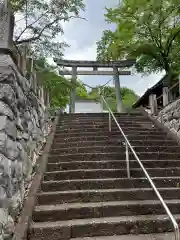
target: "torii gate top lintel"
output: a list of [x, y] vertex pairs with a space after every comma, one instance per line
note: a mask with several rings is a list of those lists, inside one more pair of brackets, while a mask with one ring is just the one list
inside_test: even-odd
[[113, 61], [86, 61], [80, 60], [82, 61], [70, 60], [66, 60], [56, 59], [55, 57], [54, 61], [55, 61], [57, 65], [61, 66], [70, 67], [94, 67], [105, 68], [122, 67], [129, 67], [133, 66], [136, 62], [136, 60], [132, 59], [127, 60]]

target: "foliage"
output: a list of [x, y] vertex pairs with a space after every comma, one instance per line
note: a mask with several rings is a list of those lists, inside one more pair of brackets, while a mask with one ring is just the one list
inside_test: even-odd
[[110, 31], [108, 30], [104, 31], [102, 39], [97, 44], [97, 58], [100, 60], [115, 60], [127, 58], [134, 58], [137, 60], [136, 67], [137, 71], [143, 73], [147, 74], [164, 70], [169, 74], [173, 71], [179, 71], [180, 65], [180, 17], [179, 19], [180, 11], [180, 4], [179, 0], [122, 0], [120, 5], [114, 9], [107, 9], [106, 18], [106, 22], [113, 23], [116, 25], [116, 31]]
[[[138, 96], [136, 95], [134, 91], [126, 87], [121, 87], [121, 91], [120, 89], [123, 104], [126, 109], [127, 109], [131, 108], [133, 103], [137, 100]], [[106, 86], [103, 89], [103, 94], [108, 103], [110, 107], [113, 111], [116, 111], [116, 96], [115, 89], [114, 87]], [[99, 87], [101, 88], [101, 86], [100, 86], [97, 87], [95, 88], [89, 93], [89, 98], [100, 100], [100, 98], [98, 94], [98, 91]], [[104, 108], [105, 109], [106, 109], [105, 105]]]
[[[50, 103], [51, 107], [58, 107], [65, 108], [69, 101], [70, 92], [73, 86], [72, 87], [71, 79], [67, 79], [63, 77], [58, 75], [56, 67], [54, 67], [48, 64], [44, 58], [40, 58], [42, 59], [35, 60], [34, 65], [35, 65], [35, 69], [37, 73], [37, 77], [39, 81], [43, 84], [44, 88], [50, 93]], [[85, 87], [81, 81], [77, 79], [76, 88], [76, 95], [86, 99], [90, 98]]]
[[37, 73], [37, 77], [39, 81], [43, 84], [44, 88], [48, 90], [50, 98], [50, 103], [51, 107], [60, 107], [65, 108], [65, 107], [69, 100], [69, 96], [71, 88], [71, 85], [69, 81], [63, 77], [58, 75], [56, 72], [56, 69], [49, 65], [48, 65], [44, 58], [36, 60], [35, 61], [35, 69]]
[[89, 99], [89, 96], [86, 88], [80, 80], [77, 81], [76, 90], [76, 95], [82, 97], [84, 99]]
[[16, 44], [31, 43], [35, 54], [42, 57], [47, 56], [51, 56], [62, 57], [62, 49], [68, 45], [63, 42], [59, 42], [55, 39], [59, 34], [63, 34], [63, 23], [69, 21], [74, 18], [79, 18], [79, 11], [84, 8], [83, 0], [33, 0], [29, 1], [25, 0], [10, 0], [14, 13], [21, 17], [15, 22], [14, 40]]

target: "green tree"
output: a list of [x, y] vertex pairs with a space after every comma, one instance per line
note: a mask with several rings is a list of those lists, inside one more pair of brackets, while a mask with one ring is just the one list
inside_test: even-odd
[[180, 4], [179, 0], [122, 0], [120, 5], [114, 9], [107, 9], [106, 20], [107, 22], [116, 24], [116, 31], [110, 31], [108, 30], [104, 31], [102, 39], [97, 44], [97, 58], [103, 60], [116, 60], [126, 58], [136, 58], [137, 61], [136, 66], [137, 71], [143, 73], [147, 74], [164, 70], [171, 78], [172, 72], [179, 72], [180, 64], [180, 23], [179, 19], [180, 11]]
[[[50, 103], [51, 107], [58, 107], [65, 108], [66, 106], [69, 102], [70, 92], [72, 89], [71, 79], [67, 79], [59, 75], [58, 74], [58, 69], [48, 64], [45, 58], [41, 58], [34, 61], [34, 68], [36, 71], [38, 80], [39, 80], [48, 91], [50, 95]], [[81, 81], [77, 79], [76, 88], [76, 95], [83, 98], [84, 99], [89, 99], [89, 96], [85, 87]]]
[[63, 42], [59, 42], [56, 38], [57, 38], [58, 34], [63, 34], [63, 23], [69, 21], [74, 18], [80, 18], [79, 14], [80, 10], [84, 8], [83, 0], [30, 0], [32, 1], [24, 0], [10, 0], [10, 3], [14, 12], [16, 16], [20, 16], [18, 20], [15, 22], [14, 35], [14, 41], [17, 45], [25, 43], [31, 43], [33, 52], [37, 55], [42, 57], [46, 56], [50, 56], [61, 57], [63, 48], [67, 46], [67, 44]]
[[[130, 89], [126, 87], [121, 87], [121, 91], [120, 89], [123, 104], [125, 108], [126, 109], [130, 109], [135, 101], [139, 98], [138, 97], [133, 90]], [[105, 98], [110, 108], [115, 112], [116, 110], [116, 96], [115, 89], [114, 87], [106, 86], [103, 89], [103, 95]], [[98, 93], [99, 89], [99, 88], [103, 88], [101, 86], [97, 86], [97, 87], [92, 89], [89, 94], [89, 98], [100, 100], [100, 97]], [[104, 109], [106, 109], [105, 105], [104, 104]]]
[[36, 60], [35, 61], [35, 69], [37, 73], [37, 77], [38, 79], [48, 91], [49, 93], [50, 99], [50, 103], [51, 107], [60, 107], [65, 108], [66, 104], [69, 102], [69, 98], [70, 92], [72, 87], [70, 81], [69, 81], [63, 77], [58, 75], [55, 68], [51, 66], [46, 62], [44, 58]]
[[86, 88], [80, 80], [78, 80], [76, 86], [76, 95], [83, 98], [84, 99], [89, 99], [89, 96]]

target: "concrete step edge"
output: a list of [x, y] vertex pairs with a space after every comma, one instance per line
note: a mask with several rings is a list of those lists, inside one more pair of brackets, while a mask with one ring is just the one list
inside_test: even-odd
[[[110, 142], [110, 143], [114, 141], [121, 142], [121, 140], [118, 140], [116, 137], [115, 139], [111, 138], [112, 139], [102, 140], [93, 140], [95, 141], [91, 140], [81, 140], [81, 142], [86, 143], [91, 143], [89, 144], [94, 143], [105, 143]], [[175, 140], [169, 139], [167, 139], [162, 142], [162, 140], [156, 139], [155, 138], [154, 142], [159, 143], [173, 143], [177, 144], [173, 141]], [[145, 140], [142, 141], [144, 142], [153, 142], [150, 140], [145, 139]], [[139, 142], [142, 140], [130, 140], [133, 142]], [[54, 143], [56, 144], [63, 145], [63, 144], [65, 145], [66, 143]]]
[[[60, 157], [69, 156], [87, 155], [105, 155], [112, 154], [110, 155], [114, 154], [117, 155], [115, 154], [120, 155], [124, 155], [124, 153], [120, 152], [102, 152], [104, 153], [100, 152], [95, 152], [91, 153], [75, 153], [69, 154], [71, 153], [63, 154], [50, 154], [51, 157], [56, 156]], [[162, 152], [158, 151], [158, 155], [160, 154], [175, 155], [180, 154], [180, 152], [178, 153], [179, 152], [175, 153], [171, 153], [163, 151]], [[157, 152], [138, 152], [140, 151], [136, 152], [138, 154], [157, 154]], [[132, 155], [134, 154], [130, 153], [128, 154]]]
[[[151, 188], [135, 188], [121, 189], [115, 188], [117, 189], [95, 189], [79, 190], [70, 190], [64, 191], [40, 192], [36, 195], [39, 196], [55, 195], [62, 194], [67, 194], [73, 193], [71, 194], [80, 193], [107, 193], [120, 192], [120, 193], [132, 191], [135, 192], [144, 191], [148, 192], [149, 191], [153, 191], [153, 189]], [[160, 191], [180, 191], [180, 188], [175, 187], [165, 188], [162, 187], [157, 189]]]
[[[106, 145], [106, 143], [103, 147], [103, 145], [89, 146], [83, 146], [73, 147], [71, 146], [67, 148], [52, 148], [51, 151], [54, 150], [52, 151], [56, 151], [60, 150], [60, 151], [72, 149], [90, 149], [94, 148], [92, 149], [101, 148], [123, 148], [126, 146], [122, 145]], [[148, 146], [142, 145], [134, 145], [131, 147], [136, 148], [160, 148], [158, 147], [163, 148], [175, 148], [179, 149], [179, 146], [175, 145], [176, 146], [169, 145], [171, 146], [156, 146], [146, 145]]]
[[[43, 184], [46, 183], [50, 184], [53, 183], [59, 183], [76, 182], [86, 182], [90, 181], [99, 182], [104, 182], [105, 184], [105, 181], [118, 181], [116, 180], [120, 181], [123, 180], [121, 181], [128, 180], [126, 181], [140, 180], [149, 181], [145, 178], [139, 177], [141, 178], [129, 178], [131, 179], [125, 178], [105, 178], [99, 179], [101, 178], [95, 179], [80, 179], [64, 180], [55, 180], [57, 181], [52, 180], [48, 181], [44, 181], [42, 182]], [[177, 176], [173, 176], [169, 177], [153, 177], [150, 179], [155, 180], [172, 180], [179, 179], [179, 177]]]
[[[55, 174], [68, 173], [85, 172], [105, 172], [122, 171], [127, 171], [127, 169], [126, 168], [122, 168], [118, 169], [118, 168], [107, 169], [103, 169], [99, 168], [101, 169], [82, 169], [68, 170], [64, 170], [56, 171], [46, 172], [45, 175], [48, 174]], [[160, 170], [164, 171], [162, 170], [180, 170], [180, 167], [167, 167], [163, 168], [146, 168], [147, 171], [156, 170], [160, 171]], [[131, 169], [131, 171], [142, 171], [142, 169], [140, 168], [135, 168]]]
[[[98, 164], [111, 163], [121, 163], [121, 165], [123, 161], [121, 160], [107, 160], [91, 161], [90, 160], [84, 161], [76, 161], [76, 160], [72, 162], [67, 161], [55, 162], [51, 163], [53, 162], [48, 162], [48, 165], [52, 166], [57, 165], [70, 164], [74, 164], [75, 162], [75, 164], [79, 163], [79, 164], [83, 163], [81, 164], [86, 163], [94, 163]], [[152, 160], [148, 159], [146, 160], [141, 160], [141, 162], [155, 162], [153, 163], [158, 162], [179, 162], [180, 164], [180, 159], [174, 160], [176, 159], [168, 160], [170, 159], [166, 160]], [[131, 164], [132, 162], [135, 163], [135, 162], [138, 163], [137, 160], [131, 160]], [[126, 164], [125, 161], [124, 163]]]
[[162, 233], [158, 234], [158, 233], [147, 234], [129, 235], [131, 234], [125, 235], [120, 235], [104, 236], [88, 237], [76, 238], [72, 238], [69, 240], [174, 240], [174, 233], [169, 233], [169, 232], [167, 233]]
[[[63, 210], [70, 209], [89, 208], [111, 207], [116, 206], [135, 206], [139, 205], [143, 206], [150, 205], [157, 205], [161, 206], [161, 204], [159, 200], [134, 200], [136, 201], [131, 200], [129, 201], [115, 201], [97, 202], [79, 203], [69, 203], [50, 205], [42, 205], [36, 206], [34, 211], [37, 212], [50, 211]], [[172, 200], [165, 200], [165, 203], [168, 204], [173, 204], [178, 205], [180, 204], [180, 200], [178, 199], [174, 199]]]
[[[32, 223], [31, 228], [39, 228], [43, 229], [54, 228], [66, 227], [66, 226], [70, 227], [75, 226], [83, 226], [89, 224], [91, 225], [105, 223], [109, 223], [113, 224], [118, 223], [127, 223], [128, 221], [132, 222], [139, 221], [144, 221], [148, 220], [157, 221], [169, 220], [169, 217], [166, 215], [139, 215], [135, 216], [130, 216], [112, 217], [99, 218], [83, 219], [76, 219], [64, 221], [48, 222]], [[180, 219], [180, 214], [176, 214], [174, 215], [175, 219]]]

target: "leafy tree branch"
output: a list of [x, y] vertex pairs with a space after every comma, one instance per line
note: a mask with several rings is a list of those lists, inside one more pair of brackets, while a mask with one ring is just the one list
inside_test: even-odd
[[136, 67], [137, 71], [146, 74], [165, 70], [167, 74], [178, 73], [180, 70], [180, 51], [179, 53], [180, 45], [180, 23], [179, 19], [180, 11], [180, 7], [179, 0], [136, 0], [137, 1], [129, 0], [122, 0], [120, 5], [113, 9], [109, 8], [105, 16], [107, 23], [114, 23], [116, 27], [115, 31], [107, 31], [105, 30], [101, 39], [97, 44], [97, 58], [100, 60], [114, 60], [132, 57], [136, 58]]

